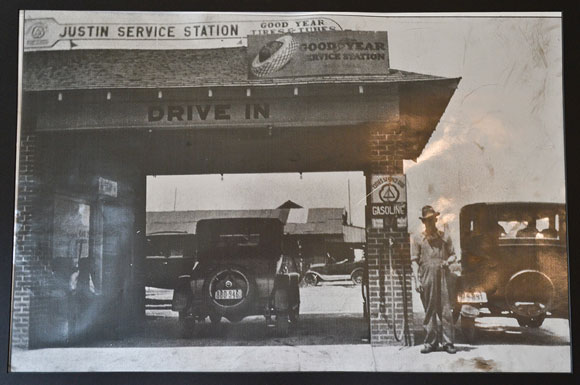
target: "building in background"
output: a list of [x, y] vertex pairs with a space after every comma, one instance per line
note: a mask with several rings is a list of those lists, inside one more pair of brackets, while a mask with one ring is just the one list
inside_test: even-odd
[[312, 263], [326, 263], [329, 256], [337, 261], [346, 259], [351, 260], [362, 258], [366, 236], [365, 228], [348, 225], [348, 212], [343, 208], [304, 208], [290, 200], [275, 209], [249, 210], [202, 210], [180, 211], [147, 211], [147, 249], [146, 286], [172, 288], [178, 276], [189, 271], [194, 264], [197, 244], [195, 235], [197, 222], [203, 219], [230, 218], [278, 218], [284, 225], [284, 252], [295, 257], [298, 262], [301, 257], [304, 268]]

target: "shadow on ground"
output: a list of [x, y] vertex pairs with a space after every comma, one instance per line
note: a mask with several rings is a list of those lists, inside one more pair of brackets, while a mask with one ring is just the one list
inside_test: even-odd
[[[475, 339], [471, 345], [542, 345], [546, 346], [569, 345], [570, 341], [567, 324], [568, 320], [551, 318], [545, 320], [544, 325], [539, 328], [519, 327], [514, 319], [506, 317], [491, 317], [489, 318], [477, 319]], [[415, 327], [415, 340], [417, 344], [421, 344], [425, 337], [425, 332], [421, 325], [424, 315], [423, 313], [414, 313]], [[459, 321], [456, 325], [455, 337], [458, 344], [469, 344], [460, 327]]]

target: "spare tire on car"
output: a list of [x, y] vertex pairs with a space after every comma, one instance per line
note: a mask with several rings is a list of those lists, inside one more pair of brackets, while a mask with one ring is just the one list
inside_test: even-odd
[[299, 288], [300, 275], [293, 257], [283, 253], [282, 242], [284, 225], [278, 218], [217, 218], [197, 221], [196, 232], [198, 241], [197, 260], [189, 274], [183, 277], [178, 290], [174, 294], [172, 309], [180, 312], [180, 320], [187, 330], [192, 330], [193, 323], [205, 320], [208, 316], [215, 328], [224, 317], [234, 324], [248, 316], [261, 315], [269, 322], [275, 317], [280, 335], [286, 335], [289, 324], [296, 324], [299, 316], [300, 293]]
[[208, 306], [212, 309], [212, 313], [222, 315], [227, 318], [238, 319], [240, 315], [244, 315], [251, 302], [256, 290], [256, 284], [254, 278], [248, 270], [238, 266], [230, 265], [222, 265], [215, 268], [205, 281], [203, 291]]

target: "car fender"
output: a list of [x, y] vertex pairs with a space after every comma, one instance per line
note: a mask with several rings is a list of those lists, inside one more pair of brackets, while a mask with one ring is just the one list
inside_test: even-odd
[[338, 275], [338, 274], [335, 275], [325, 274], [312, 270], [308, 270], [305, 274], [305, 275], [311, 273], [317, 277], [318, 281], [335, 281], [346, 280], [351, 279], [351, 275], [349, 273], [343, 274]]
[[318, 272], [314, 270], [308, 270], [304, 273], [305, 277], [307, 274], [312, 274], [316, 276], [319, 280], [324, 280], [322, 275]]
[[274, 283], [273, 304], [277, 312], [282, 311], [286, 311], [290, 308], [300, 303], [299, 296], [299, 286], [298, 282], [300, 277], [298, 273], [291, 273], [289, 274], [280, 274], [276, 276]]
[[362, 267], [358, 267], [352, 270], [350, 275], [351, 277], [352, 279], [352, 277], [355, 273], [360, 271], [364, 276], [364, 269]]
[[172, 310], [179, 312], [184, 310], [189, 306], [190, 300], [192, 296], [191, 287], [190, 280], [191, 282], [191, 276], [187, 275], [183, 275], [178, 278], [178, 282], [175, 289], [174, 288], [172, 303]]

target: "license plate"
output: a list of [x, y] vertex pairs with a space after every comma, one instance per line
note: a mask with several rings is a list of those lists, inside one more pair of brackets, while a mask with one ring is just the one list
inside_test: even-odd
[[487, 301], [487, 296], [485, 292], [465, 292], [458, 296], [458, 302], [463, 303], [486, 303]]
[[213, 298], [221, 300], [228, 299], [242, 299], [242, 290], [240, 289], [225, 289], [223, 290], [216, 290], [216, 291]]

